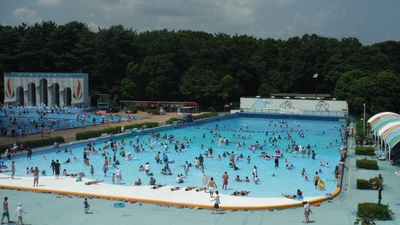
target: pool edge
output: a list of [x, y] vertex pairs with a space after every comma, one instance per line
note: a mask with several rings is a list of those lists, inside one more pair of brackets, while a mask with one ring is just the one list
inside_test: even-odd
[[[48, 189], [43, 190], [39, 187], [27, 187], [8, 185], [1, 184], [0, 189], [12, 189], [16, 191], [22, 190], [23, 191], [28, 191], [42, 193], [48, 193], [65, 195], [69, 195], [81, 197], [89, 197], [105, 199], [110, 200], [116, 200], [130, 202], [134, 200], [136, 202], [163, 205], [178, 206], [192, 208], [198, 208], [211, 209], [214, 207], [211, 205], [200, 204], [196, 204], [185, 202], [180, 202], [163, 200], [140, 198], [135, 198], [124, 196], [120, 196], [97, 194], [92, 193], [90, 194], [82, 192]], [[281, 204], [249, 206], [220, 206], [222, 210], [259, 210], [282, 209], [289, 208], [298, 207], [302, 206], [302, 201], [286, 204]], [[316, 206], [320, 206], [321, 202], [327, 201], [335, 197], [340, 193], [341, 189], [338, 187], [332, 194], [332, 196], [326, 196], [315, 198], [316, 199], [307, 200], [309, 204]]]

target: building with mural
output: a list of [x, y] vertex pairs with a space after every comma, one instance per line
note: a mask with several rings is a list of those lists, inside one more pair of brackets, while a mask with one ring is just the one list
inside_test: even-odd
[[81, 108], [90, 106], [88, 74], [84, 73], [55, 73], [33, 72], [6, 72], [4, 75], [4, 85], [5, 97], [4, 104], [7, 104], [19, 106], [68, 106]]
[[335, 100], [313, 99], [300, 99], [284, 98], [280, 99], [276, 98], [261, 98], [257, 97], [253, 98], [246, 98], [244, 97], [240, 99], [240, 111], [250, 113], [261, 113], [284, 114], [313, 115], [320, 115], [327, 116], [325, 115], [339, 116], [347, 116], [348, 112], [348, 105], [346, 101]]

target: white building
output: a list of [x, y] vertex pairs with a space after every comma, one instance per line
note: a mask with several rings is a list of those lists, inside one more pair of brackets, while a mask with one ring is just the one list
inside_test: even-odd
[[88, 74], [84, 73], [55, 73], [33, 72], [6, 72], [4, 75], [5, 104], [24, 106], [69, 106], [82, 108], [90, 106]]

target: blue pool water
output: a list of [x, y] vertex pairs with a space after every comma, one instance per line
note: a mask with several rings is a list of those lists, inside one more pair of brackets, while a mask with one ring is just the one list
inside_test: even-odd
[[[131, 186], [139, 176], [144, 185], [148, 185], [150, 177], [146, 177], [145, 172], [138, 170], [139, 166], [149, 162], [151, 171], [159, 183], [174, 186], [202, 186], [202, 180], [203, 174], [200, 169], [190, 167], [189, 174], [181, 185], [175, 182], [177, 174], [184, 174], [184, 168], [185, 160], [193, 164], [195, 157], [205, 154], [208, 148], [213, 148], [213, 158], [204, 158], [205, 174], [214, 177], [221, 193], [230, 194], [236, 190], [244, 190], [251, 191], [250, 197], [281, 197], [281, 193], [295, 194], [297, 189], [301, 189], [304, 196], [320, 196], [335, 191], [337, 183], [333, 172], [340, 159], [339, 149], [342, 145], [343, 122], [320, 120], [285, 119], [238, 117], [223, 120], [190, 125], [184, 128], [173, 128], [153, 130], [154, 133], [160, 133], [161, 138], [157, 140], [149, 132], [145, 132], [114, 137], [114, 141], [120, 143], [123, 138], [127, 144], [118, 146], [118, 153], [120, 152], [120, 147], [124, 147], [126, 153], [131, 152], [133, 159], [127, 161], [121, 156], [117, 153], [117, 159], [122, 163], [118, 166], [122, 172], [123, 181], [121, 185]], [[56, 149], [34, 153], [32, 159], [27, 159], [23, 156], [13, 156], [17, 169], [16, 176], [32, 176], [32, 174], [25, 175], [25, 168], [38, 166], [41, 171], [46, 170], [47, 176], [52, 176], [50, 165], [52, 159], [58, 159], [61, 163], [61, 170], [66, 169], [68, 173], [84, 172], [87, 178], [111, 183], [111, 177], [115, 170], [112, 166], [105, 177], [103, 171], [104, 158], [100, 152], [95, 155], [89, 155], [90, 163], [95, 169], [94, 175], [90, 176], [90, 167], [83, 164], [83, 149], [89, 142], [68, 145], [67, 148], [72, 150], [72, 154], [64, 153], [64, 148], [60, 148], [62, 153], [56, 154]], [[173, 175], [169, 176], [160, 173], [165, 164], [157, 164], [154, 157], [158, 151], [164, 152], [166, 142], [169, 150], [168, 158], [175, 161], [168, 164]], [[309, 144], [316, 154], [315, 160], [299, 152], [291, 154], [291, 150], [284, 152], [293, 141], [298, 145], [305, 146]], [[274, 159], [267, 160], [259, 156], [261, 152], [267, 152], [272, 156], [279, 148], [284, 157], [279, 159], [279, 167], [274, 167]], [[223, 152], [234, 152], [235, 156], [242, 154], [244, 158], [235, 162], [239, 170], [235, 170], [229, 166], [229, 157], [223, 157]], [[320, 175], [326, 186], [324, 190], [315, 190], [312, 180], [315, 172], [321, 170]], [[234, 182], [237, 175], [243, 180], [246, 176], [252, 181], [253, 166], [257, 167], [258, 178], [262, 181], [257, 185], [253, 182]], [[222, 182], [222, 176], [225, 171], [229, 176], [228, 190], [221, 190]], [[186, 147], [184, 151], [175, 153], [174, 142], [183, 142]], [[89, 141], [97, 149], [102, 148], [107, 139]], [[265, 140], [266, 146], [253, 152], [248, 149], [249, 145], [254, 145], [257, 140], [262, 147]], [[130, 141], [138, 144], [143, 151], [136, 153], [133, 147], [129, 145]], [[229, 139], [229, 145], [219, 145], [219, 136]], [[301, 173], [303, 167], [311, 181], [306, 182]], [[171, 142], [161, 137], [171, 135], [175, 137]], [[329, 168], [320, 165], [320, 161], [330, 164]], [[113, 157], [113, 151], [109, 148], [107, 157]], [[285, 168], [286, 164], [295, 166], [290, 170]], [[235, 149], [238, 142], [244, 145], [239, 149]], [[286, 137], [288, 132], [293, 137], [289, 141]], [[155, 142], [154, 146], [155, 150], [151, 150], [151, 142]], [[215, 159], [219, 154], [223, 158], [219, 160]], [[246, 159], [249, 155], [251, 159], [249, 164]], [[69, 158], [71, 163], [63, 164]], [[271, 141], [275, 136], [277, 141]], [[6, 166], [12, 163], [7, 161]], [[44, 155], [47, 160], [42, 160]], [[190, 138], [192, 142], [187, 144]], [[77, 161], [72, 159], [76, 157]]]
[[[0, 109], [0, 125], [8, 128], [7, 134], [11, 137], [11, 130], [14, 129], [16, 136], [22, 135], [22, 133], [27, 134], [39, 133], [45, 130], [59, 130], [94, 125], [94, 120], [97, 124], [104, 123], [107, 119], [111, 124], [122, 120], [127, 120], [127, 115], [108, 114], [102, 115], [91, 112], [86, 112], [82, 109], [65, 107], [64, 108], [26, 107], [6, 107], [6, 106]], [[135, 116], [134, 113], [130, 119], [133, 120], [144, 118], [141, 116]]]

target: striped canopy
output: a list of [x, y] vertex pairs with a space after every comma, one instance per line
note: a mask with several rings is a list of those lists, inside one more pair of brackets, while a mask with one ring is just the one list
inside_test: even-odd
[[396, 113], [390, 112], [383, 112], [375, 115], [371, 117], [368, 121], [368, 122], [375, 133], [379, 138], [380, 140], [384, 140], [386, 144], [388, 144], [391, 150], [396, 144], [400, 142], [400, 115]]

